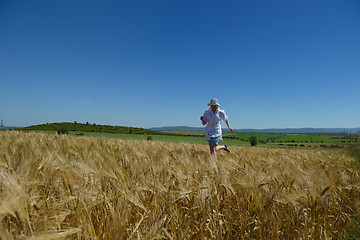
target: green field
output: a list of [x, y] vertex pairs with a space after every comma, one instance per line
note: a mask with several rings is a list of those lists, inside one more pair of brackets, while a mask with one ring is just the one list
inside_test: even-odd
[[309, 143], [338, 143], [345, 142], [348, 140], [346, 139], [342, 139], [333, 137], [321, 136], [312, 136], [306, 135], [300, 134], [302, 135], [296, 134], [298, 135], [290, 134], [286, 135], [286, 136], [276, 139], [275, 142], [290, 142]]
[[[263, 142], [261, 141], [271, 142], [284, 143], [289, 142], [289, 143], [293, 142], [302, 143], [338, 143], [347, 142], [350, 140], [345, 138], [345, 136], [341, 134], [327, 133], [322, 134], [316, 133], [291, 134], [275, 133], [240, 133], [238, 132], [232, 133], [225, 131], [227, 132], [223, 132], [223, 137], [226, 138], [234, 139], [242, 141], [248, 141], [249, 137], [254, 136], [256, 137], [258, 141]], [[179, 132], [173, 131], [172, 133], [188, 135], [195, 134], [200, 136], [201, 132], [195, 132], [177, 131]]]
[[[85, 132], [73, 131], [69, 131], [69, 135], [78, 135], [80, 134], [84, 136], [97, 137], [115, 138], [120, 139], [145, 140], [151, 137], [152, 141], [171, 142], [183, 142], [197, 144], [208, 144], [204, 136], [182, 136], [160, 135], [137, 134], [121, 134], [115, 133], [93, 132]], [[224, 138], [224, 141], [219, 144], [225, 144], [237, 146], [248, 146], [249, 144], [248, 142], [240, 141], [236, 139], [232, 139]], [[37, 131], [50, 134], [57, 134], [57, 131]], [[267, 146], [264, 144], [259, 144], [259, 146]]]
[[238, 139], [245, 141], [249, 141], [248, 140], [250, 136], [255, 136], [258, 141], [265, 141], [269, 143], [327, 143], [343, 143], [354, 142], [355, 138], [359, 138], [359, 134], [352, 134], [351, 139], [347, 138], [348, 136], [338, 133], [309, 133], [293, 134], [259, 133], [227, 133], [223, 133], [224, 137], [228, 137]]
[[249, 137], [254, 136], [256, 137], [258, 141], [265, 141], [269, 139], [272, 139], [277, 138], [283, 136], [283, 134], [271, 133], [237, 133], [223, 132], [223, 136], [237, 139], [244, 141], [248, 141]]
[[[219, 144], [226, 144], [236, 146], [250, 146], [248, 140], [250, 136], [255, 136], [259, 142], [256, 146], [263, 146], [274, 147], [280, 145], [269, 144], [270, 143], [276, 143], [280, 144], [289, 143], [343, 143], [344, 141], [348, 142], [348, 139], [340, 139], [341, 135], [328, 134], [324, 136], [320, 134], [313, 134], [309, 135], [305, 134], [285, 134], [263, 133], [235, 133], [223, 132], [224, 141]], [[203, 134], [199, 132], [175, 131], [176, 135], [167, 135], [145, 134], [131, 134], [117, 133], [95, 132], [69, 131], [69, 135], [75, 135], [95, 137], [101, 137], [123, 139], [142, 140], [146, 140], [150, 137], [152, 141], [171, 142], [181, 142], [197, 144], [208, 144]], [[52, 134], [57, 134], [57, 131], [50, 131], [32, 130], [34, 131]], [[282, 145], [282, 147], [288, 147], [290, 146]], [[267, 142], [268, 144], [263, 143], [263, 141]]]
[[[62, 123], [51, 123], [31, 126], [15, 130], [26, 131], [35, 131], [54, 134], [64, 130], [64, 133], [68, 133], [72, 135], [77, 135], [123, 139], [148, 140], [166, 142], [182, 142], [198, 144], [207, 144], [204, 135], [204, 131], [154, 131], [146, 129], [118, 126], [99, 125], [86, 123], [75, 123], [64, 122]], [[343, 145], [350, 142], [359, 139], [359, 134], [348, 135], [339, 133], [301, 133], [297, 134], [275, 133], [266, 133], [236, 132], [232, 133], [228, 131], [224, 131], [223, 134], [224, 142], [220, 142], [220, 144], [224, 144], [242, 146], [250, 146], [249, 138], [255, 136], [258, 142], [257, 146], [282, 147], [297, 147], [297, 143], [301, 143], [300, 146], [318, 146], [319, 144], [328, 144]]]

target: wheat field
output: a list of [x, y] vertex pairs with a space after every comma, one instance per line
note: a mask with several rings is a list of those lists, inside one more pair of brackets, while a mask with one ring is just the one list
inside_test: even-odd
[[231, 147], [231, 153], [218, 152], [216, 159], [210, 156], [208, 146], [182, 143], [170, 143], [151, 141], [124, 140], [6, 131], [0, 133], [0, 239], [192, 239], [355, 239], [360, 237], [359, 217], [360, 207], [360, 179], [358, 162], [340, 150], [260, 148], [256, 147]]

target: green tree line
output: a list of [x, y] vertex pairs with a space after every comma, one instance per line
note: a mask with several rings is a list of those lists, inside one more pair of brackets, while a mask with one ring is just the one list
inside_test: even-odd
[[[38, 125], [29, 126], [29, 127], [18, 128], [17, 130], [27, 130], [32, 131], [30, 130], [51, 131], [58, 131], [62, 129], [69, 131], [92, 132], [118, 133], [125, 134], [147, 134], [160, 135], [164, 135], [165, 133], [157, 131], [148, 130], [148, 129], [129, 127], [121, 126], [101, 125], [86, 123], [81, 123], [73, 122], [75, 123], [65, 122], [60, 123], [50, 123]], [[168, 135], [170, 134], [165, 134]]]

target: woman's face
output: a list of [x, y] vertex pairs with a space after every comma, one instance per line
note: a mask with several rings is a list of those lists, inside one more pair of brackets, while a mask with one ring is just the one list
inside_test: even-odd
[[211, 108], [213, 112], [217, 112], [216, 111], [218, 108], [218, 106], [212, 105], [211, 104]]

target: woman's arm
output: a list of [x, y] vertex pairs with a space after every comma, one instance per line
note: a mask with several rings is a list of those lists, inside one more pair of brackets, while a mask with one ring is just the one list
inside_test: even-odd
[[228, 128], [231, 132], [233, 132], [233, 128], [231, 128], [228, 120], [226, 120], [226, 124]]
[[200, 120], [202, 121], [202, 125], [206, 125], [207, 123], [204, 119], [203, 115], [202, 117], [201, 115]]

